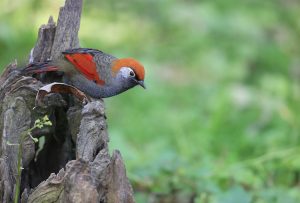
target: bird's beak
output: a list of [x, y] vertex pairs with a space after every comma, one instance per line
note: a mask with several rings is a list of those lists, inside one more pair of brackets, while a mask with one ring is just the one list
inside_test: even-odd
[[145, 89], [146, 89], [146, 87], [143, 80], [139, 80], [141, 81], [138, 81], [138, 84]]

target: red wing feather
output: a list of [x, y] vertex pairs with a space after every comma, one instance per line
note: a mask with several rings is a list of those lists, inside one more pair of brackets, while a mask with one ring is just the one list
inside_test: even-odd
[[87, 53], [65, 53], [65, 58], [73, 64], [77, 70], [81, 72], [87, 79], [95, 81], [96, 83], [100, 85], [104, 85], [105, 81], [101, 80], [97, 71], [96, 65], [94, 61], [93, 60], [93, 56]]

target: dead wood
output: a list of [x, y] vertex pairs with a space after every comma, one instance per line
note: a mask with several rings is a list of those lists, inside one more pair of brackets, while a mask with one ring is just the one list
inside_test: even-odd
[[[17, 161], [18, 147], [7, 143], [20, 143], [20, 135], [34, 125], [35, 119], [48, 115], [53, 125], [32, 131], [33, 136], [40, 139], [39, 143], [35, 143], [30, 137], [26, 138], [23, 144], [22, 161], [21, 193], [20, 202], [80, 202], [84, 203], [93, 202], [113, 203], [122, 202], [130, 203], [134, 201], [132, 188], [127, 178], [125, 168], [119, 151], [114, 151], [112, 156], [109, 155], [107, 126], [103, 101], [95, 100], [84, 105], [78, 100], [72, 96], [68, 95], [53, 94], [47, 95], [43, 98], [43, 105], [35, 108], [35, 100], [38, 90], [48, 82], [59, 81], [61, 75], [53, 74], [45, 74], [39, 80], [35, 78], [22, 76], [15, 63], [11, 63], [6, 69], [0, 79], [0, 161], [0, 202], [8, 203], [13, 201], [17, 176]], [[66, 0], [65, 5], [60, 10], [57, 26], [51, 16], [47, 25], [41, 25], [36, 44], [30, 55], [30, 62], [38, 62], [59, 57], [62, 50], [79, 47], [78, 35], [82, 5], [82, 0]]]

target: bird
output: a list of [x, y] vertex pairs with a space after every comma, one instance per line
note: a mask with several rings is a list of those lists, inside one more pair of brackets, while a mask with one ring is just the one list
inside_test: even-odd
[[49, 72], [63, 72], [63, 79], [64, 83], [74, 86], [89, 96], [97, 99], [100, 98], [105, 98], [114, 96], [126, 91], [138, 85], [146, 89], [144, 81], [145, 75], [145, 70], [143, 65], [138, 61], [132, 58], [117, 58], [100, 50], [89, 48], [77, 48], [73, 49], [69, 49], [62, 52], [61, 57], [55, 60], [49, 60], [44, 62], [32, 63], [23, 68], [22, 73], [25, 74], [39, 74]]

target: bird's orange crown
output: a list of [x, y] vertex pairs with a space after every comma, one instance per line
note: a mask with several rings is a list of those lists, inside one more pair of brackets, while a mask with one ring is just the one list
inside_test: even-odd
[[135, 73], [138, 80], [144, 80], [145, 73], [144, 66], [136, 60], [132, 58], [121, 58], [123, 59], [118, 59], [113, 62], [112, 70], [115, 74], [116, 73], [123, 67], [128, 67], [132, 69]]

